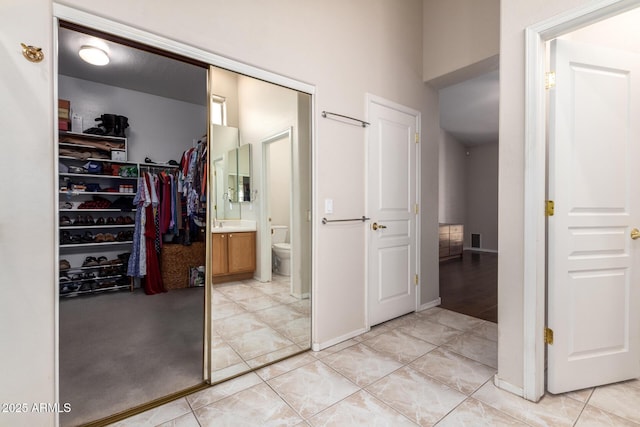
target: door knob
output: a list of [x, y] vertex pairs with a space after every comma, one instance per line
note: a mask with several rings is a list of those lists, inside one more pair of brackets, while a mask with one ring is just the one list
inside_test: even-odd
[[380, 225], [374, 222], [372, 225], [372, 228], [374, 231], [379, 229], [383, 229], [388, 228], [384, 225], [380, 224]]
[[631, 231], [631, 237], [634, 241], [635, 240], [639, 238], [640, 238], [640, 230], [637, 229], [639, 228], [633, 228]]

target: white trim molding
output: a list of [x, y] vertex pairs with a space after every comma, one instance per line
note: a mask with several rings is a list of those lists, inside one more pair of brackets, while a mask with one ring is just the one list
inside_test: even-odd
[[[524, 367], [522, 396], [528, 400], [537, 401], [545, 394], [545, 347], [543, 339], [543, 332], [545, 325], [546, 297], [546, 240], [545, 217], [543, 207], [547, 186], [546, 161], [546, 114], [544, 81], [545, 63], [545, 43], [559, 36], [640, 6], [640, 0], [597, 0], [560, 14], [525, 29], [525, 165], [524, 196], [524, 289], [523, 305], [524, 323], [523, 337]], [[506, 385], [496, 377], [494, 383], [501, 388], [510, 389]]]

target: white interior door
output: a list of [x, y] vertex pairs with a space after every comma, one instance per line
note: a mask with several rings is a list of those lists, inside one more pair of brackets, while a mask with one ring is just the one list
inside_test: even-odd
[[550, 92], [549, 198], [555, 202], [555, 215], [548, 218], [548, 327], [553, 330], [554, 342], [548, 346], [548, 366], [547, 387], [550, 392], [557, 393], [640, 377], [640, 284], [638, 275], [640, 242], [632, 239], [632, 230], [640, 225], [640, 168], [634, 163], [640, 159], [640, 61], [637, 55], [557, 39], [552, 45], [552, 69], [556, 74], [556, 86]]
[[416, 310], [417, 252], [417, 216], [416, 212], [418, 151], [417, 136], [419, 120], [419, 113], [377, 100], [370, 99], [368, 106], [370, 125], [368, 136], [367, 216], [371, 217], [368, 240], [368, 303], [369, 325], [374, 325]]

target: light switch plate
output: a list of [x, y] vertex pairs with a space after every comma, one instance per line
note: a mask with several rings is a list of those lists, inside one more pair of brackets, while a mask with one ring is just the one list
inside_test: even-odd
[[325, 214], [332, 214], [333, 212], [333, 199], [325, 199]]

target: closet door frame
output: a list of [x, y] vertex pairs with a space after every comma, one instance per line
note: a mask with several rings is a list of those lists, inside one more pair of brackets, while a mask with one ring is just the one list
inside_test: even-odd
[[[315, 86], [249, 65], [176, 41], [64, 5], [53, 3], [53, 40], [57, 47], [57, 34], [61, 21], [72, 23], [155, 48], [187, 58], [259, 79], [311, 95], [311, 140], [315, 140]], [[205, 382], [210, 383], [212, 362], [211, 343], [212, 336], [211, 287], [205, 285], [205, 293], [203, 378]], [[56, 398], [59, 398], [59, 300], [55, 300], [56, 325], [55, 348], [55, 388]], [[211, 206], [207, 208], [206, 275], [209, 281], [211, 275]], [[312, 182], [312, 200], [315, 200], [316, 188], [315, 168], [312, 164], [311, 178]], [[58, 84], [57, 77], [58, 57], [54, 55], [53, 63], [54, 81], [54, 89]], [[317, 310], [311, 310], [312, 338], [311, 342], [315, 342], [314, 314]], [[213, 181], [210, 169], [208, 169], [207, 183], [209, 190]], [[315, 246], [312, 246], [312, 271], [315, 271]], [[207, 99], [211, 98], [209, 76], [207, 76]], [[59, 266], [59, 253], [55, 252], [55, 265]], [[312, 143], [312, 157], [315, 158], [315, 144]], [[208, 153], [211, 153], [210, 138], [208, 138]], [[312, 241], [315, 241], [315, 229], [312, 228]], [[315, 289], [315, 281], [312, 277], [312, 294]], [[208, 135], [210, 127], [210, 114], [208, 114]], [[54, 100], [57, 99], [57, 93], [53, 93]]]

